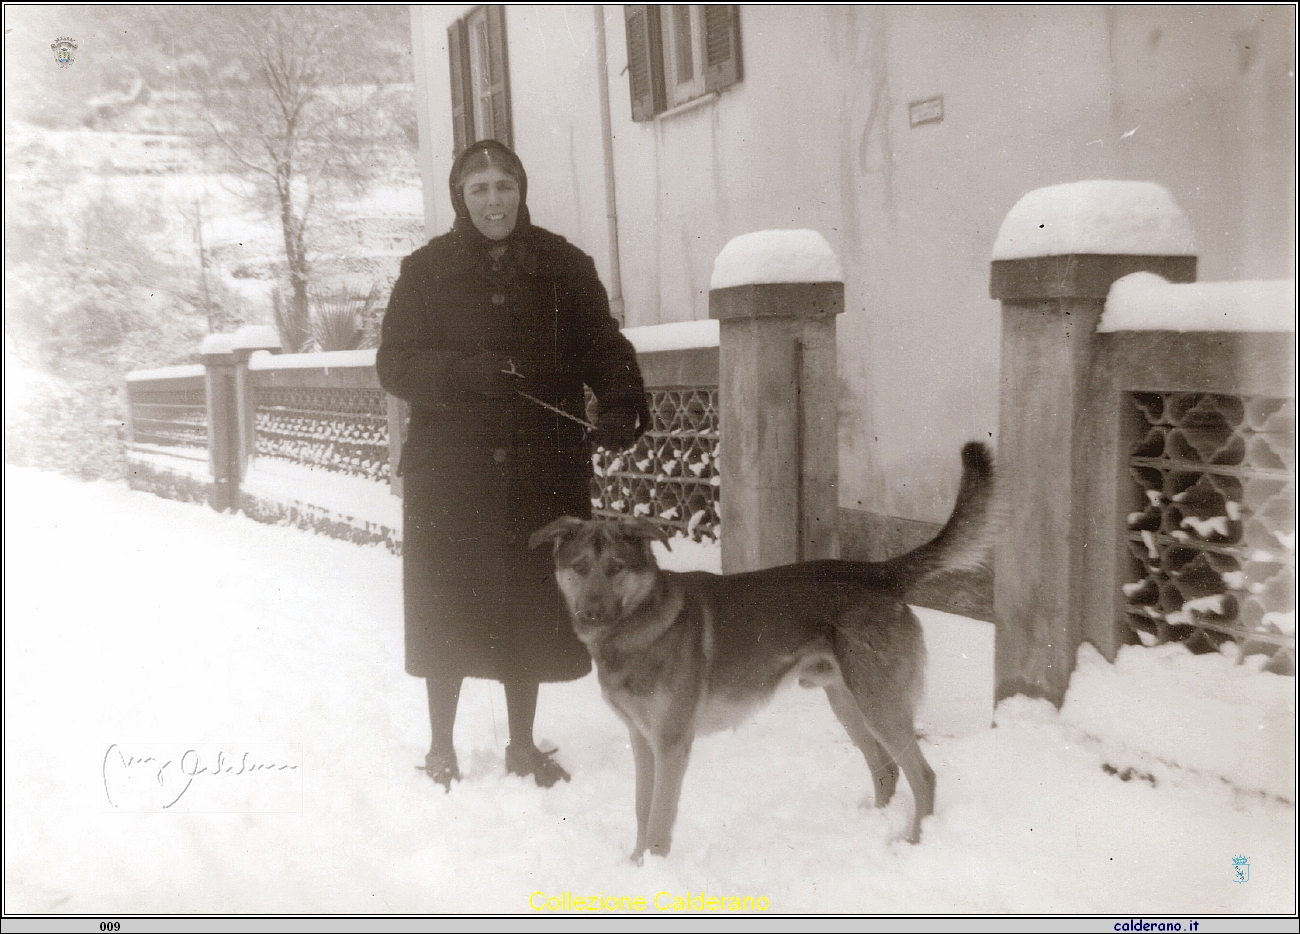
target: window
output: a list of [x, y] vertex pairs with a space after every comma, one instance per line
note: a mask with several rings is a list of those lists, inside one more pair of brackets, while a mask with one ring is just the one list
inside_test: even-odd
[[626, 5], [624, 9], [627, 34], [629, 79], [633, 120], [646, 121], [667, 110], [709, 93], [719, 91], [740, 81], [743, 76], [740, 50], [739, 7], [732, 5]]
[[451, 88], [454, 151], [456, 155], [478, 140], [493, 138], [513, 147], [510, 107], [509, 82], [504, 6], [490, 5], [477, 8], [448, 27], [448, 41]]

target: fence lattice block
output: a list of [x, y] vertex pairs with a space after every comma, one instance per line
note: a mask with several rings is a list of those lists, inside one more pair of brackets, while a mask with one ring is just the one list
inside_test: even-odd
[[207, 422], [206, 397], [203, 389], [140, 389], [133, 390], [131, 398], [131, 413], [134, 441], [139, 443], [200, 448], [207, 446]]
[[1137, 421], [1136, 442], [1129, 453], [1128, 573], [1123, 588], [1130, 626], [1150, 640], [1185, 639], [1215, 645], [1227, 638], [1252, 645], [1287, 646], [1294, 652], [1295, 522], [1294, 404], [1291, 400], [1206, 393], [1132, 393], [1130, 416]]
[[[649, 390], [646, 397], [653, 423], [634, 448], [626, 452], [611, 452], [599, 448], [593, 455], [592, 505], [594, 515], [610, 518], [634, 516], [646, 518], [674, 531], [685, 533], [695, 539], [717, 540], [720, 533], [718, 451], [718, 394], [715, 388], [685, 387]], [[588, 414], [594, 417], [594, 399], [588, 397]]]
[[386, 394], [378, 389], [324, 388], [262, 388], [257, 389], [256, 407], [257, 455], [278, 458], [377, 481], [387, 481], [390, 475]]

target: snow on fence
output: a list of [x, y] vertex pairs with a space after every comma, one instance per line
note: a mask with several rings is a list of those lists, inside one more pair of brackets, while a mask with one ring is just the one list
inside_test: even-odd
[[[1178, 391], [1186, 377], [1150, 384], [1132, 367], [1146, 355], [1172, 349], [1159, 332], [1208, 335], [1217, 332], [1275, 335], [1274, 341], [1291, 341], [1296, 290], [1293, 281], [1171, 284], [1146, 272], [1121, 278], [1111, 287], [1100, 326], [1102, 347], [1126, 389], [1120, 404], [1127, 479], [1121, 497], [1128, 556], [1120, 571], [1126, 622], [1147, 645], [1176, 639], [1211, 648], [1230, 638], [1248, 651], [1257, 647], [1295, 655], [1295, 401], [1280, 384], [1269, 394], [1242, 393], [1239, 379], [1203, 387], [1214, 391]], [[1176, 360], [1200, 372], [1203, 368], [1186, 354], [1206, 338], [1184, 337]], [[1262, 365], [1265, 359], [1243, 347], [1233, 353], [1246, 366]], [[1210, 354], [1235, 350], [1222, 339], [1211, 339]]]
[[1082, 642], [1092, 643], [1110, 660], [1124, 643], [1184, 640], [1195, 650], [1212, 650], [1231, 639], [1242, 651], [1272, 654], [1269, 670], [1294, 673], [1295, 507], [1294, 282], [1197, 283], [1189, 226], [1170, 194], [1152, 183], [1098, 181], [1058, 186], [1029, 193], [1008, 213], [994, 250], [990, 293], [1003, 304], [999, 463], [1000, 489], [1010, 511], [995, 563], [996, 697], [1024, 693], [1062, 702]]
[[248, 358], [244, 391], [238, 400], [245, 472], [241, 482], [240, 509], [259, 521], [288, 523], [360, 543], [382, 543], [396, 551], [400, 544], [401, 510], [393, 484], [397, 453], [390, 444], [390, 427], [402, 424], [395, 403], [377, 383], [374, 349], [337, 352], [279, 355], [263, 349]]
[[[241, 331], [241, 336], [218, 335], [204, 343], [206, 365], [135, 373], [128, 377], [132, 435], [132, 486], [173, 497], [235, 507], [262, 521], [285, 522], [354, 541], [400, 547], [400, 477], [395, 475], [407, 416], [406, 404], [382, 391], [375, 372], [375, 350], [287, 355], [269, 353], [264, 334], [259, 344]], [[634, 449], [621, 455], [600, 450], [594, 454], [593, 507], [598, 516], [640, 515], [696, 540], [716, 540], [719, 531], [718, 408], [718, 345], [716, 321], [629, 329], [646, 381], [653, 424]], [[212, 372], [226, 411], [210, 419]], [[235, 490], [222, 495], [222, 481]]]
[[393, 472], [389, 449], [388, 401], [374, 374], [375, 350], [273, 356], [265, 351], [254, 353], [248, 363], [256, 457], [280, 459], [387, 484]]
[[1182, 392], [1127, 393], [1128, 416], [1135, 424], [1124, 433], [1138, 441], [1128, 449], [1128, 568], [1122, 588], [1127, 604], [1126, 620], [1148, 645], [1176, 638], [1216, 645], [1224, 634], [1237, 641], [1295, 646], [1294, 496], [1294, 400], [1272, 397]]

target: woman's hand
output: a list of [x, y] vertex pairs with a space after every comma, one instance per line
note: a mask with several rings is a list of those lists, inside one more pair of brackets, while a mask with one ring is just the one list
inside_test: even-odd
[[597, 420], [595, 429], [590, 432], [589, 439], [593, 445], [612, 451], [623, 451], [635, 444], [641, 432], [637, 413], [631, 409], [614, 408], [601, 413]]

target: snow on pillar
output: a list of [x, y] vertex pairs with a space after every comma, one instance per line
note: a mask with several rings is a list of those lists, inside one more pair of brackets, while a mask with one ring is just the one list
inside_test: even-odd
[[210, 505], [219, 512], [240, 508], [239, 488], [242, 472], [239, 456], [240, 446], [238, 404], [237, 372], [241, 367], [235, 351], [235, 336], [231, 334], [209, 334], [200, 346], [200, 359], [206, 369], [206, 396], [209, 462], [214, 482]]
[[843, 276], [838, 260], [822, 235], [809, 229], [752, 232], [731, 240], [716, 258], [710, 289], [710, 317], [720, 320], [720, 424], [722, 559], [724, 574], [837, 556], [837, 376], [834, 316], [843, 311]]
[[1088, 546], [1113, 547], [1113, 529], [1092, 495], [1099, 486], [1088, 478], [1100, 471], [1113, 480], [1119, 467], [1113, 444], [1097, 443], [1105, 431], [1088, 387], [1095, 360], [1095, 334], [1111, 283], [1129, 273], [1149, 270], [1172, 282], [1194, 282], [1197, 261], [1187, 220], [1169, 193], [1154, 182], [1086, 181], [1041, 188], [1024, 195], [1004, 219], [993, 250], [990, 294], [1002, 302], [1001, 388], [998, 454], [999, 486], [1009, 516], [996, 553], [994, 599], [997, 628], [995, 659], [995, 700], [1021, 693], [1062, 704], [1079, 644], [1090, 640], [1111, 657], [1116, 637], [1113, 594], [1091, 593]]

